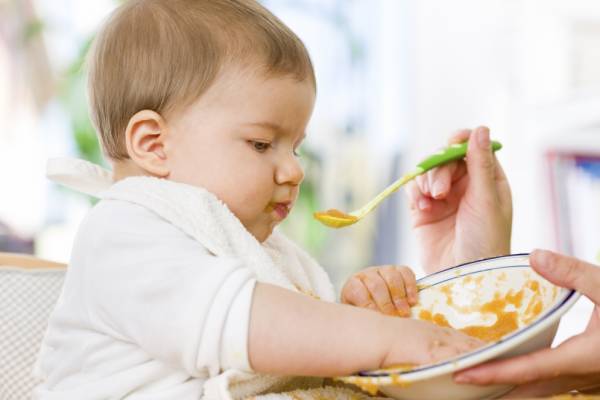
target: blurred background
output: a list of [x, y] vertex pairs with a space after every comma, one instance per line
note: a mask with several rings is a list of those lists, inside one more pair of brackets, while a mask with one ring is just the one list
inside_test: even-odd
[[[327, 268], [338, 288], [349, 274], [368, 265], [394, 263], [411, 265], [421, 275], [404, 192], [395, 195], [361, 223], [343, 230], [327, 230], [311, 218], [312, 211], [336, 207], [344, 211], [357, 208], [432, 151], [444, 145], [454, 130], [485, 124], [505, 147], [498, 155], [512, 185], [514, 205], [513, 252], [528, 252], [535, 247], [553, 248], [595, 262], [600, 254], [600, 2], [593, 0], [453, 0], [263, 0], [265, 4], [302, 38], [314, 59], [318, 84], [318, 100], [302, 153], [307, 173], [299, 204], [283, 228]], [[120, 1], [110, 0], [0, 0], [0, 183], [0, 251], [31, 253], [57, 261], [68, 261], [74, 234], [93, 200], [54, 185], [45, 178], [45, 163], [48, 157], [75, 156], [102, 163], [99, 147], [87, 116], [82, 60], [98, 26]], [[589, 315], [590, 304], [582, 300], [565, 319], [558, 340], [582, 328]]]

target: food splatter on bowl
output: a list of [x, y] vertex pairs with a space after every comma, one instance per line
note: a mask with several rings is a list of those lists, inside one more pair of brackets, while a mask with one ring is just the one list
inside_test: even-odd
[[[529, 268], [525, 267], [521, 269], [512, 268], [510, 272], [501, 269], [489, 271], [476, 272], [445, 283], [421, 288], [419, 304], [412, 311], [412, 315], [418, 319], [430, 321], [440, 326], [451, 327], [487, 342], [495, 342], [522, 327], [529, 325], [556, 301], [560, 289], [542, 278]], [[511, 279], [507, 276], [511, 272]]]

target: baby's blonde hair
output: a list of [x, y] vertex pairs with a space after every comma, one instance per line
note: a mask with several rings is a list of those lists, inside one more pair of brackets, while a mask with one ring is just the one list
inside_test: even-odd
[[229, 65], [252, 66], [270, 75], [291, 76], [300, 81], [308, 79], [316, 87], [314, 72], [308, 52], [299, 38], [276, 17], [254, 0], [130, 0], [112, 14], [95, 39], [88, 57], [88, 92], [91, 118], [99, 135], [105, 155], [114, 160], [123, 160], [128, 158], [124, 137], [128, 122], [133, 115], [142, 110], [152, 110], [162, 115], [189, 105], [201, 96], [214, 82], [223, 68]]

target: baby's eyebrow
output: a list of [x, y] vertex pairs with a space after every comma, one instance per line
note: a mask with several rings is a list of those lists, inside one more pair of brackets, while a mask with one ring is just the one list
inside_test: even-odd
[[266, 121], [261, 121], [263, 122], [257, 122], [249, 123], [245, 124], [245, 126], [258, 127], [264, 128], [273, 131], [278, 134], [282, 134], [285, 132], [283, 128], [279, 125], [278, 124]]

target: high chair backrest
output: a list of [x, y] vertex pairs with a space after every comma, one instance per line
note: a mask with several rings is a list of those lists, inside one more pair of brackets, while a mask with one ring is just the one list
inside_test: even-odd
[[48, 319], [61, 291], [67, 265], [44, 260], [30, 256], [0, 252], [0, 400], [21, 400], [30, 398], [33, 387], [39, 383], [31, 374], [47, 324]]

